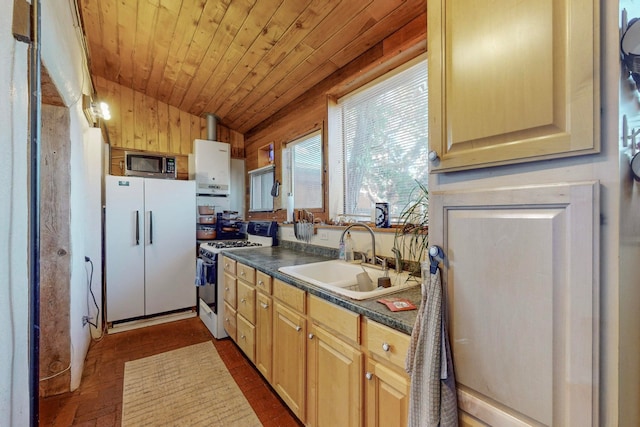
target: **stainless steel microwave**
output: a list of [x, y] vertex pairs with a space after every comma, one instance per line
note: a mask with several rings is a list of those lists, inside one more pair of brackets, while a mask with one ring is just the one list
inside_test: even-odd
[[173, 179], [177, 179], [177, 171], [176, 158], [173, 156], [140, 152], [125, 151], [125, 176], [133, 176], [153, 178]]

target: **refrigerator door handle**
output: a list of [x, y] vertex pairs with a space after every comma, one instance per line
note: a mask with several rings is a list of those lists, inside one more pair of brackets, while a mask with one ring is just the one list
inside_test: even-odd
[[149, 244], [153, 244], [153, 226], [152, 211], [149, 211]]
[[136, 224], [135, 233], [136, 245], [139, 245], [139, 211], [136, 211]]

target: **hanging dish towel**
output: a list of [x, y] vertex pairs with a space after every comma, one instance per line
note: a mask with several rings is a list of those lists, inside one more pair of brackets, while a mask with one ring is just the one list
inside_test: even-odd
[[206, 285], [206, 279], [205, 274], [204, 263], [202, 259], [200, 258], [196, 258], [196, 264], [195, 285], [198, 286], [202, 286]]
[[412, 332], [410, 345], [406, 360], [406, 371], [410, 374], [411, 384], [409, 403], [409, 427], [451, 427], [458, 426], [457, 399], [452, 360], [446, 325], [444, 321], [445, 315], [440, 273], [438, 262], [435, 258], [431, 257], [430, 273], [428, 282], [422, 284], [422, 300]]

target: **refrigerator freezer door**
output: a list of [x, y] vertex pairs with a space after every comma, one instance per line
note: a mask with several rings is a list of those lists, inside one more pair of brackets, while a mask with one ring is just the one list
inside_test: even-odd
[[105, 201], [106, 205], [105, 222], [106, 278], [107, 283], [106, 296], [106, 310], [108, 322], [145, 315], [144, 296], [144, 252], [145, 211], [144, 206], [144, 179], [140, 178], [112, 176], [105, 176]]
[[145, 250], [145, 314], [150, 315], [196, 305], [195, 270], [195, 247], [196, 225], [194, 220], [196, 216], [195, 181], [147, 179], [145, 183], [145, 211], [146, 227]]

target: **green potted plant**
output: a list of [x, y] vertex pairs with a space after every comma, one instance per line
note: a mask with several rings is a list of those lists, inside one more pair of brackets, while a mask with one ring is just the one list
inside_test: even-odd
[[429, 207], [429, 192], [426, 184], [416, 181], [416, 186], [412, 191], [410, 195], [409, 200], [401, 212], [398, 218], [398, 225], [395, 232], [393, 253], [403, 261], [403, 269], [410, 272], [415, 275], [420, 275], [420, 261], [425, 259], [428, 248], [429, 237], [428, 233]]

